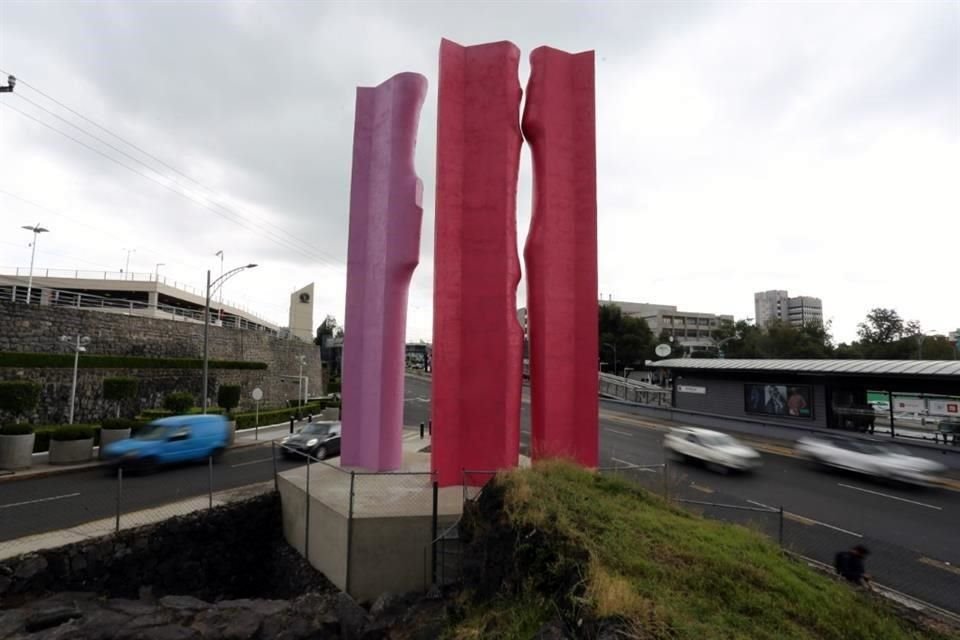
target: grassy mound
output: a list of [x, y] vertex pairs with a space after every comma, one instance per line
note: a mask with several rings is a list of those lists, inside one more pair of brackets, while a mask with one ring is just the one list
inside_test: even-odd
[[532, 469], [501, 474], [465, 512], [461, 530], [467, 546], [464, 587], [458, 614], [447, 631], [450, 638], [533, 638], [547, 622], [564, 631], [563, 637], [687, 638], [854, 639], [946, 638], [934, 631], [918, 629], [873, 597], [858, 592], [784, 556], [775, 545], [753, 531], [692, 516], [623, 481], [599, 476], [564, 463], [545, 463]]

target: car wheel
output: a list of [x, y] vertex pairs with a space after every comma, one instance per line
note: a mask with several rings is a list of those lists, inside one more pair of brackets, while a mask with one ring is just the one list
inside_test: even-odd
[[225, 448], [221, 447], [217, 447], [219, 448], [214, 449], [211, 455], [215, 463], [221, 460], [225, 452]]
[[708, 469], [712, 471], [721, 475], [727, 475], [731, 472], [731, 468], [715, 462], [711, 462], [706, 465]]
[[326, 447], [320, 446], [315, 450], [314, 457], [320, 460], [325, 460], [327, 457], [327, 451]]

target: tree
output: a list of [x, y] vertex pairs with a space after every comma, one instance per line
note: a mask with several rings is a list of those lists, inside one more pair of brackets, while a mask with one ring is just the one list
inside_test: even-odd
[[344, 333], [343, 328], [338, 325], [335, 317], [331, 315], [327, 315], [324, 321], [318, 326], [314, 343], [319, 346], [324, 347], [326, 338], [331, 337], [343, 337]]
[[864, 322], [859, 323], [857, 332], [862, 342], [869, 344], [889, 344], [898, 340], [904, 336], [905, 325], [903, 320], [894, 309], [874, 308], [868, 313]]
[[111, 377], [103, 379], [103, 393], [106, 400], [117, 402], [116, 409], [116, 417], [119, 418], [120, 414], [121, 401], [136, 398], [139, 391], [139, 382], [136, 378], [130, 377]]
[[240, 385], [220, 385], [217, 394], [217, 404], [229, 414], [235, 408], [239, 405], [241, 394], [241, 389]]
[[33, 410], [39, 402], [41, 386], [33, 382], [21, 380], [0, 381], [0, 410], [13, 413], [15, 422], [19, 422], [20, 416]]
[[[599, 310], [599, 351], [598, 356], [600, 361], [611, 362], [611, 371], [618, 373], [625, 366], [642, 366], [645, 360], [653, 357], [654, 342], [652, 333], [644, 319], [630, 316], [624, 316], [620, 307], [616, 305], [600, 305]], [[616, 355], [616, 371], [613, 365], [614, 348]]]
[[193, 395], [188, 392], [174, 392], [166, 395], [163, 402], [164, 408], [176, 414], [186, 414], [195, 404]]

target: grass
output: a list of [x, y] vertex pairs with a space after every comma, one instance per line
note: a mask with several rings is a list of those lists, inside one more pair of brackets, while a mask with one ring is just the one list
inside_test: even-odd
[[[564, 463], [553, 462], [500, 475], [480, 500], [496, 501], [500, 515], [483, 514], [476, 522], [475, 539], [504, 569], [497, 578], [493, 597], [478, 597], [483, 588], [467, 592], [459, 619], [449, 630], [450, 638], [531, 638], [542, 624], [560, 615], [572, 629], [583, 619], [616, 620], [620, 628], [636, 638], [707, 639], [719, 638], [804, 639], [894, 639], [945, 638], [901, 619], [883, 603], [785, 557], [775, 545], [754, 531], [694, 516], [616, 478], [606, 478]], [[506, 541], [510, 549], [504, 553], [490, 553], [491, 541]], [[593, 637], [584, 628], [576, 637]]]

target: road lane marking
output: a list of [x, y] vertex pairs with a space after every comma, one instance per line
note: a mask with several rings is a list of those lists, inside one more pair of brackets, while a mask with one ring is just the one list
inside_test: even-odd
[[633, 434], [615, 429], [611, 428], [607, 428], [604, 430], [610, 432], [629, 437], [633, 437]]
[[0, 509], [10, 508], [15, 507], [28, 505], [75, 497], [80, 496], [79, 492], [68, 494], [44, 498], [0, 505]]
[[871, 494], [884, 497], [895, 500], [908, 503], [927, 508], [942, 511], [942, 507], [937, 506], [912, 500], [888, 494], [842, 483], [838, 483], [838, 486]]
[[275, 458], [271, 457], [269, 458], [264, 458], [246, 462], [230, 465], [230, 468], [235, 468], [240, 467], [272, 461]]
[[[848, 530], [797, 514], [785, 511], [783, 511], [784, 517], [792, 520], [797, 519], [798, 522], [802, 520], [804, 524], [811, 524], [821, 526], [859, 538], [863, 538], [862, 534]], [[747, 502], [755, 505], [769, 509], [773, 511], [779, 511], [779, 509], [753, 500], [747, 500]]]
[[696, 490], [700, 491], [704, 493], [710, 494], [715, 493], [713, 489], [708, 487], [699, 485], [695, 483], [690, 483], [690, 487]]
[[[610, 460], [616, 463], [627, 465], [633, 468], [633, 470], [650, 473], [656, 473], [657, 469], [653, 468], [648, 468], [651, 466], [646, 466], [640, 465], [636, 463], [628, 461], [615, 457], [611, 457]], [[659, 467], [662, 465], [651, 465], [652, 466]]]
[[948, 562], [945, 562], [922, 556], [917, 560], [921, 563], [941, 569], [955, 574], [960, 575], [960, 568], [952, 565]]
[[803, 524], [807, 526], [812, 526], [817, 523], [813, 520], [796, 514], [785, 512], [784, 517], [789, 520]]

